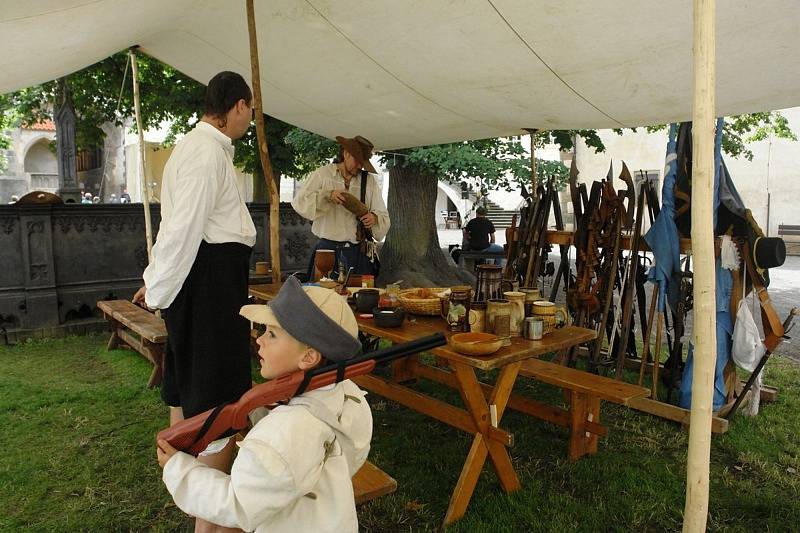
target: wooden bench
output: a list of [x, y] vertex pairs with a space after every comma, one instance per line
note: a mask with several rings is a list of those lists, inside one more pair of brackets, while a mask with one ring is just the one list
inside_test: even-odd
[[103, 312], [104, 316], [111, 324], [112, 333], [107, 346], [108, 351], [116, 348], [122, 343], [126, 344], [149, 360], [154, 366], [148, 381], [148, 387], [152, 388], [157, 386], [161, 383], [163, 372], [164, 347], [167, 339], [167, 332], [164, 320], [127, 300], [97, 301], [97, 307]]
[[778, 235], [784, 239], [786, 245], [787, 255], [800, 255], [800, 225], [779, 224], [778, 229]]
[[505, 258], [505, 251], [501, 252], [488, 252], [468, 250], [459, 250], [459, 258], [458, 265], [464, 268], [466, 260], [470, 260], [474, 262], [478, 260], [495, 259], [501, 259]]
[[648, 397], [650, 393], [649, 389], [538, 359], [529, 359], [522, 364], [519, 374], [560, 388], [569, 394], [569, 408], [565, 410], [556, 407], [546, 406], [543, 410], [540, 404], [535, 415], [550, 422], [568, 427], [570, 431], [568, 457], [572, 460], [576, 460], [583, 456], [597, 452], [598, 437], [607, 435], [607, 428], [600, 424], [600, 401], [609, 401], [627, 406], [632, 400]]
[[367, 461], [352, 478], [355, 502], [358, 505], [385, 495], [393, 493], [397, 487], [397, 481], [381, 470], [369, 461]]

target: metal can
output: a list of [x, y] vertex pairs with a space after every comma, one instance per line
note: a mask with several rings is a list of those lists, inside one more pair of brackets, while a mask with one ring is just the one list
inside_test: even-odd
[[543, 335], [543, 322], [541, 318], [537, 317], [527, 317], [524, 322], [524, 337], [529, 340], [540, 340]]

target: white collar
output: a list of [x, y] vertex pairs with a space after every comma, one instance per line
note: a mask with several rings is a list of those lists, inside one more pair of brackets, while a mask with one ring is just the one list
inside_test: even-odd
[[199, 129], [206, 132], [216, 139], [222, 146], [225, 150], [229, 152], [232, 157], [234, 150], [231, 138], [212, 125], [204, 121], [200, 120], [194, 128]]

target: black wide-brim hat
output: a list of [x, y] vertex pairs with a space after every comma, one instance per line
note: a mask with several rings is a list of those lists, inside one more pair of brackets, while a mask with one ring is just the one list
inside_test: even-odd
[[767, 269], [781, 266], [785, 262], [786, 254], [786, 249], [784, 240], [777, 237], [761, 237], [756, 239], [753, 247], [754, 251], [754, 257], [755, 263], [758, 268]]

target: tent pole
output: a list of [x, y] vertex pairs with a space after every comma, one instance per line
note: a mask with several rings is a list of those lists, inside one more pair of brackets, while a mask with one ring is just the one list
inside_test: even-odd
[[153, 242], [151, 216], [149, 202], [149, 195], [146, 176], [145, 175], [145, 164], [146, 148], [144, 142], [141, 114], [140, 97], [137, 60], [136, 51], [136, 47], [130, 47], [129, 52], [132, 69], [132, 75], [135, 118], [137, 128], [139, 149], [138, 168], [140, 178], [141, 196], [144, 209], [145, 227], [148, 262], [152, 262], [152, 252]]
[[683, 532], [705, 532], [708, 512], [711, 432], [716, 346], [715, 266], [713, 224], [714, 146], [715, 126], [715, 0], [694, 0], [693, 60], [694, 70], [692, 173], [691, 226], [692, 252], [694, 256], [694, 362], [689, 437], [687, 460], [687, 480]]
[[536, 170], [535, 151], [535, 135], [538, 131], [538, 129], [532, 128], [523, 128], [528, 132], [530, 136], [530, 149], [531, 171], [531, 178], [532, 194], [536, 195], [535, 194], [538, 185], [537, 180]]
[[257, 140], [262, 169], [269, 193], [269, 215], [270, 253], [272, 276], [273, 283], [281, 282], [280, 245], [279, 238], [280, 220], [279, 213], [280, 199], [271, 164], [264, 125], [258, 49], [253, 0], [246, 0], [247, 17], [252, 75], [252, 80]]

